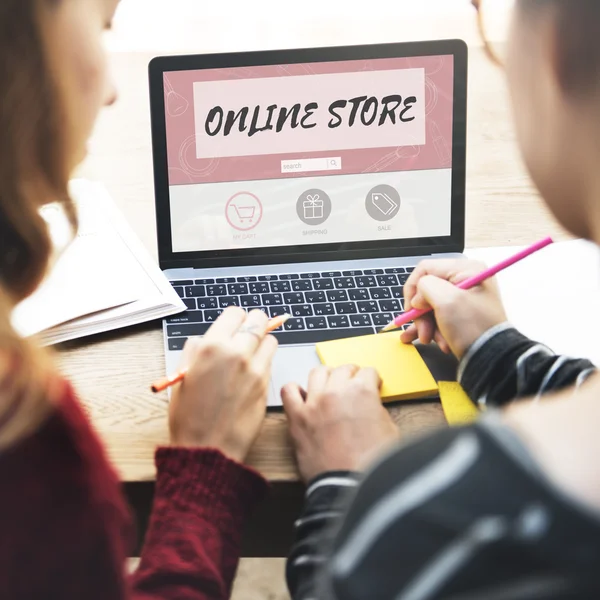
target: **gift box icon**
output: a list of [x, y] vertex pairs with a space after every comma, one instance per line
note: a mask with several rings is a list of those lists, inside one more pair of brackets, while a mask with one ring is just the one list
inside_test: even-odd
[[324, 216], [324, 201], [321, 199], [319, 194], [315, 194], [313, 195], [308, 195], [303, 203], [304, 218], [308, 220], [313, 219], [322, 219]]

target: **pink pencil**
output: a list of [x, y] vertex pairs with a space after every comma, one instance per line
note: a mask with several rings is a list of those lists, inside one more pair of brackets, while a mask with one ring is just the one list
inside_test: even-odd
[[[519, 252], [512, 257], [507, 259], [477, 275], [463, 281], [456, 286], [459, 288], [465, 290], [473, 288], [507, 268], [522, 260], [553, 243], [552, 238], [548, 237]], [[401, 314], [379, 332], [387, 332], [406, 324], [430, 312], [430, 310], [424, 310], [413, 309]]]

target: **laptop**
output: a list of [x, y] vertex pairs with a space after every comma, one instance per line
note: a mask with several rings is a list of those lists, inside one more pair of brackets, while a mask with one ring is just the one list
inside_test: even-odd
[[167, 371], [176, 371], [185, 342], [192, 336], [202, 336], [228, 305], [263, 310], [272, 317], [288, 312], [292, 317], [275, 335], [281, 343], [275, 360], [268, 405], [281, 406], [279, 389], [290, 380], [305, 385], [309, 371], [318, 364], [314, 344], [321, 341], [375, 333], [403, 309], [403, 287], [413, 269], [423, 258], [459, 256], [464, 251], [467, 66], [467, 48], [461, 40], [439, 41], [154, 58], [149, 67], [157, 229], [160, 267], [189, 309], [163, 321]]

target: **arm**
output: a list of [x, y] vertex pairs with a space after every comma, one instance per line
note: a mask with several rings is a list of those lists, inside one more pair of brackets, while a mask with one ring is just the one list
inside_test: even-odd
[[546, 392], [559, 390], [572, 385], [579, 386], [596, 370], [589, 361], [557, 356], [543, 345], [535, 343], [519, 333], [508, 323], [496, 283], [492, 278], [469, 292], [459, 289], [456, 284], [480, 272], [486, 266], [473, 261], [457, 260], [426, 260], [421, 263], [411, 275], [405, 286], [406, 303], [414, 308], [427, 309], [433, 308], [434, 313], [421, 318], [401, 336], [406, 344], [418, 339], [425, 344], [435, 340], [442, 350], [453, 353], [461, 362], [458, 375], [459, 380], [471, 398], [482, 406], [497, 406], [506, 404], [511, 400], [531, 396], [537, 398]]
[[169, 422], [172, 447], [159, 449], [156, 455], [157, 477], [154, 506], [139, 569], [132, 579], [133, 597], [137, 600], [224, 600], [229, 597], [239, 558], [241, 536], [247, 516], [266, 490], [266, 483], [260, 476], [242, 465], [261, 428], [265, 415], [271, 363], [277, 347], [276, 339], [265, 335], [269, 320], [261, 310], [247, 314], [243, 309], [231, 308], [226, 310], [202, 339], [192, 337], [185, 346], [182, 366], [187, 367], [185, 380], [174, 388], [169, 406]]
[[239, 558], [241, 538], [246, 518], [266, 490], [266, 482], [259, 475], [229, 459], [216, 450], [199, 450], [179, 448], [165, 448], [157, 451], [156, 460], [158, 473], [153, 512], [138, 570], [132, 577], [132, 600], [164, 600], [170, 598], [181, 600], [224, 600], [229, 598]]
[[532, 341], [520, 333], [506, 322], [491, 328], [472, 344], [463, 357], [459, 365], [458, 378], [468, 395], [481, 406], [502, 406], [515, 399], [530, 397], [538, 398], [547, 392], [556, 391], [572, 386], [580, 387], [596, 370], [595, 366], [588, 360], [570, 358], [556, 355], [544, 345]]
[[[0, 479], [7, 484], [1, 498], [0, 583], [3, 597], [19, 600], [52, 596], [66, 600], [126, 600], [172, 599], [217, 600], [228, 598], [238, 561], [240, 539], [246, 517], [267, 489], [263, 478], [214, 450], [167, 448], [157, 451], [158, 474], [154, 509], [140, 568], [127, 582], [124, 576], [124, 564], [132, 534], [131, 521], [121, 494], [117, 478], [106, 459], [103, 449], [69, 386], [64, 386], [64, 395], [46, 421], [33, 435], [0, 454]], [[31, 565], [35, 565], [35, 577], [31, 573]]]
[[[333, 542], [321, 543], [315, 539], [304, 559], [318, 566], [310, 570], [294, 562], [294, 553], [288, 563], [288, 580], [293, 600], [352, 600], [408, 598], [434, 600], [444, 598], [517, 598], [550, 597], [560, 589], [566, 597], [587, 598], [585, 585], [595, 579], [594, 566], [583, 559], [565, 560], [563, 537], [566, 531], [576, 548], [583, 549], [596, 544], [597, 523], [583, 512], [576, 511], [549, 487], [542, 476], [536, 476], [536, 468], [523, 446], [508, 433], [487, 432], [488, 426], [478, 426], [444, 431], [391, 453], [370, 472], [352, 498], [343, 518], [328, 534]], [[581, 585], [580, 595], [573, 593]]]
[[311, 597], [315, 575], [322, 565], [319, 561], [320, 553], [332, 547], [335, 527], [344, 513], [348, 498], [355, 492], [359, 482], [358, 474], [348, 471], [333, 471], [317, 476], [307, 487], [303, 511], [295, 524], [295, 542], [287, 562], [286, 575], [289, 589], [294, 600]]

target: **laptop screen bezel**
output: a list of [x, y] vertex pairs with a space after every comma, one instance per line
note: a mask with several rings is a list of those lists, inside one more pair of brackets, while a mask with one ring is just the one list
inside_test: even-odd
[[[436, 41], [246, 52], [156, 57], [149, 63], [149, 75], [153, 158], [159, 264], [162, 269], [223, 267], [274, 264], [412, 256], [463, 251], [465, 242], [466, 119], [467, 107], [467, 74], [468, 52], [466, 44], [460, 40], [440, 40]], [[435, 56], [454, 56], [454, 81], [451, 216], [451, 232], [450, 236], [359, 242], [349, 242], [292, 246], [187, 252], [173, 252], [167, 151], [164, 76], [167, 72], [288, 64]]]

